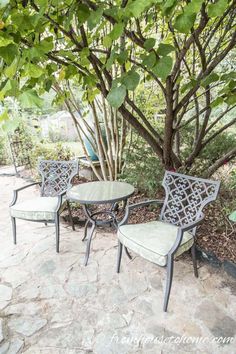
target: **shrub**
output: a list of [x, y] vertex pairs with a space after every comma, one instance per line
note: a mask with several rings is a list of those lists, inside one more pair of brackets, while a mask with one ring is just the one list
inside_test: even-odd
[[[190, 171], [185, 169], [185, 166], [180, 168], [180, 172], [204, 177], [209, 167], [213, 164], [227, 152], [231, 150], [233, 146], [236, 146], [236, 135], [232, 133], [228, 132], [223, 132], [212, 140], [211, 143], [207, 144], [192, 166]], [[182, 156], [181, 156], [183, 160], [189, 155], [191, 148], [194, 142], [194, 138], [193, 129], [189, 129], [185, 131], [184, 142], [182, 145]]]
[[50, 160], [70, 160], [72, 157], [72, 153], [69, 147], [67, 146], [63, 146], [62, 142], [58, 143], [52, 144], [44, 142], [45, 143], [38, 143], [33, 147], [31, 156], [30, 157], [31, 164], [33, 168], [37, 168], [37, 166], [39, 159]]
[[230, 178], [229, 182], [230, 188], [236, 190], [236, 167], [232, 169], [230, 173]]
[[6, 136], [2, 135], [0, 135], [0, 165], [4, 165], [12, 163], [11, 162], [11, 160], [10, 153], [8, 145], [9, 145], [7, 140]]
[[152, 151], [152, 150], [141, 138], [137, 137], [136, 143], [132, 144], [132, 148], [128, 151], [126, 151], [125, 166], [122, 174], [120, 178], [132, 184], [137, 187], [140, 192], [144, 192], [147, 196], [151, 197], [156, 195], [157, 190], [160, 188], [164, 173], [164, 170], [160, 162], [160, 161]]

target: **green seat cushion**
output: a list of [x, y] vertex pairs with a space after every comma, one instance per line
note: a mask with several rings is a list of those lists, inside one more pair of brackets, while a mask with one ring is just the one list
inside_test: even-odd
[[229, 215], [229, 220], [233, 222], [236, 222], [236, 211], [235, 211]]
[[[166, 266], [167, 262], [167, 255], [170, 250], [174, 244], [177, 236], [178, 227], [161, 221], [153, 221], [148, 223], [138, 224], [133, 224], [123, 225], [119, 227], [118, 233], [118, 237], [122, 244], [135, 252], [144, 258], [161, 266]], [[193, 236], [190, 232], [185, 232], [181, 243], [175, 255], [176, 256], [180, 255], [187, 250], [192, 246], [194, 242]]]
[[12, 217], [28, 220], [46, 220], [44, 221], [54, 220], [56, 208], [57, 207], [58, 199], [57, 197], [36, 197], [33, 199], [17, 203], [14, 206], [10, 207], [10, 213]]

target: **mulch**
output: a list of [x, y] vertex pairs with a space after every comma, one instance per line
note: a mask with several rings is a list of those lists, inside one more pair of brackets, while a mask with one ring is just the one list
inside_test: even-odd
[[[236, 193], [223, 190], [221, 191], [217, 201], [211, 204], [204, 209], [205, 218], [204, 221], [198, 229], [197, 234], [197, 244], [202, 250], [213, 254], [221, 261], [228, 260], [236, 263], [236, 224], [229, 221], [228, 216], [232, 210], [227, 210], [224, 205], [229, 205], [232, 201], [236, 199]], [[135, 213], [130, 214], [130, 223], [142, 223], [157, 219], [160, 209], [159, 207], [151, 206], [142, 208], [135, 209]], [[76, 222], [82, 225], [85, 223], [85, 216], [82, 209], [79, 205], [72, 205], [73, 211], [73, 217]], [[129, 200], [130, 205], [131, 204], [150, 199], [144, 194], [137, 191]], [[164, 195], [163, 191], [159, 191], [155, 197], [155, 199], [163, 199]], [[83, 179], [74, 179], [73, 184], [85, 183], [87, 181]], [[101, 211], [105, 206], [91, 206], [92, 210], [96, 209]], [[117, 218], [122, 219], [125, 213], [119, 213]], [[111, 228], [107, 227], [106, 232], [113, 231]], [[106, 205], [107, 209], [109, 209], [110, 205]], [[69, 216], [65, 215], [67, 221]]]

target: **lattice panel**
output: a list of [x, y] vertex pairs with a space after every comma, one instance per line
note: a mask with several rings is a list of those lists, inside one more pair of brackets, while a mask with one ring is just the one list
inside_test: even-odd
[[204, 206], [216, 199], [219, 189], [220, 182], [203, 179], [183, 175], [172, 172], [166, 172], [163, 183], [166, 193], [166, 198], [161, 213], [161, 219], [177, 226], [182, 226], [194, 221], [198, 218]]
[[39, 161], [39, 171], [42, 177], [42, 183], [41, 196], [55, 196], [65, 191], [71, 187], [71, 181], [74, 176], [78, 173], [78, 161], [75, 160], [71, 161], [60, 161], [44, 160]]

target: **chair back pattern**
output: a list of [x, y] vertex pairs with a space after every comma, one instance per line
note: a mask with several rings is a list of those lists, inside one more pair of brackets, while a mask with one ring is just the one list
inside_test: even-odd
[[220, 183], [219, 181], [214, 181], [185, 175], [173, 172], [167, 171], [166, 170], [162, 184], [166, 193], [165, 200], [161, 212], [160, 219], [164, 221], [168, 222], [177, 226], [183, 226], [197, 220], [205, 206], [216, 199], [219, 191]]
[[68, 190], [72, 186], [71, 183], [72, 178], [78, 173], [78, 160], [64, 161], [44, 160], [40, 160], [39, 163], [38, 169], [42, 179], [41, 196], [49, 197], [53, 197], [58, 195]]

